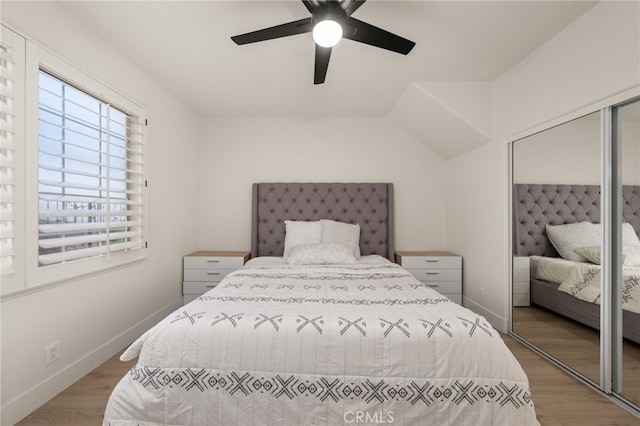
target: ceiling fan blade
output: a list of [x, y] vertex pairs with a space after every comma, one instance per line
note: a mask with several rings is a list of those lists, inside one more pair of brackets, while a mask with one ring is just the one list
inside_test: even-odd
[[344, 9], [347, 15], [347, 16], [351, 16], [354, 12], [364, 4], [366, 0], [351, 0], [351, 3], [347, 6]]
[[289, 36], [310, 32], [312, 30], [311, 17], [259, 30], [231, 37], [231, 38], [236, 44], [241, 45]]
[[302, 2], [310, 13], [312, 13], [314, 12], [316, 8], [314, 4], [311, 0], [302, 0]]
[[331, 47], [328, 48], [322, 47], [316, 44], [315, 51], [315, 65], [314, 80], [314, 84], [320, 84], [324, 83], [329, 63], [331, 53], [332, 49]]
[[343, 37], [352, 40], [378, 47], [406, 55], [410, 52], [415, 45], [415, 42], [409, 40], [387, 31], [351, 17], [348, 17], [346, 24], [352, 28], [344, 32]]

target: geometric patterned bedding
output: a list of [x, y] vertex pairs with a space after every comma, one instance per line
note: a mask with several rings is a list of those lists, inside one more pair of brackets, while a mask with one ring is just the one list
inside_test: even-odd
[[171, 314], [134, 342], [120, 358], [124, 360], [138, 358], [138, 362], [114, 389], [105, 411], [104, 425], [329, 425], [389, 423], [400, 425], [538, 425], [526, 375], [497, 332], [482, 317], [458, 305], [423, 284], [398, 265], [390, 265], [246, 266], [228, 275], [216, 288]]
[[[588, 263], [585, 263], [572, 266], [566, 280], [561, 283], [558, 289], [579, 299], [592, 303], [599, 304], [601, 295], [601, 266]], [[640, 268], [636, 267], [624, 267], [622, 271], [622, 283], [620, 284], [621, 302], [621, 309], [640, 314]]]

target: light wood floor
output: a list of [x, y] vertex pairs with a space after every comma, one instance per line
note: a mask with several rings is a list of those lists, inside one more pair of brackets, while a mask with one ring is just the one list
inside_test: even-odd
[[[544, 351], [565, 363], [597, 383], [600, 379], [600, 336], [599, 331], [576, 322], [543, 308], [533, 305], [529, 307], [518, 307], [513, 310], [514, 330], [517, 334]], [[640, 405], [640, 344], [624, 339], [622, 350], [622, 367], [623, 371], [622, 390], [621, 394], [631, 401]]]
[[[510, 336], [503, 335], [504, 341], [519, 361], [527, 373], [539, 422], [543, 426], [640, 426], [640, 420], [617, 406], [596, 392], [582, 384]], [[20, 422], [18, 426], [41, 425], [100, 426], [108, 397], [112, 389], [131, 367], [134, 362], [123, 363], [118, 360], [118, 355], [109, 360]]]

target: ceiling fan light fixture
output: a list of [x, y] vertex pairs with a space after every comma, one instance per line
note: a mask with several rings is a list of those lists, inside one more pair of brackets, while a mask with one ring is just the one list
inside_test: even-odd
[[343, 34], [342, 26], [336, 21], [332, 19], [324, 19], [315, 24], [312, 31], [314, 42], [320, 46], [327, 48], [335, 46], [341, 39]]

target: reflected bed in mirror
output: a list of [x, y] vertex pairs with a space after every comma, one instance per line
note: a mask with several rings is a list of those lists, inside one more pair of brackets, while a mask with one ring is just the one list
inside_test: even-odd
[[[530, 303], [554, 312], [597, 330], [600, 326], [600, 307], [599, 303], [600, 289], [599, 243], [601, 239], [600, 218], [600, 187], [596, 185], [552, 185], [516, 184], [514, 196], [514, 249], [517, 256], [529, 257], [531, 266], [530, 281]], [[640, 344], [640, 297], [633, 297], [635, 292], [640, 292], [640, 286], [631, 284], [640, 280], [640, 269], [629, 255], [629, 268], [625, 268], [625, 274], [630, 283], [628, 287], [629, 295], [623, 303], [623, 337]], [[623, 186], [623, 214], [626, 224], [623, 228], [623, 240], [626, 246], [640, 247], [638, 236], [640, 229], [640, 186]], [[546, 232], [547, 225], [554, 226], [555, 233], [554, 246]], [[566, 228], [558, 225], [574, 224]], [[579, 250], [586, 247], [592, 250]]]

